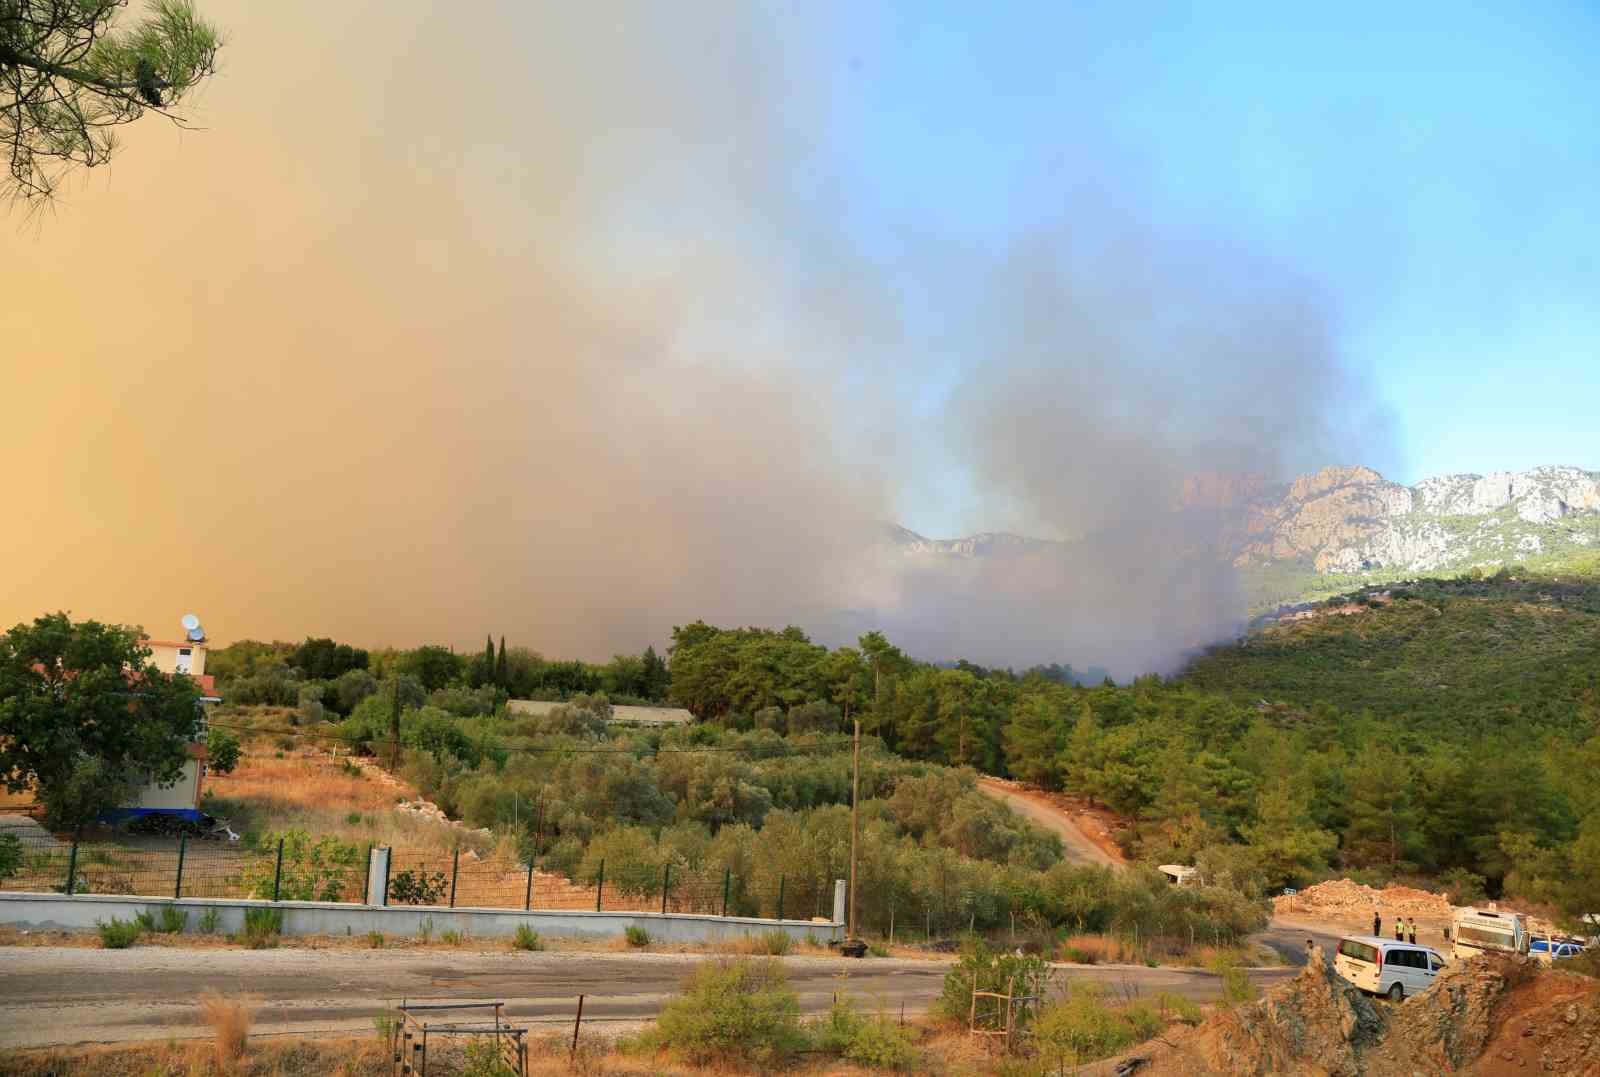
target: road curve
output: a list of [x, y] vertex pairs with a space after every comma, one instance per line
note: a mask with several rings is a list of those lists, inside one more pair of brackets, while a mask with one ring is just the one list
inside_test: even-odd
[[[210, 1036], [197, 1015], [197, 997], [208, 988], [260, 1001], [253, 1028], [260, 1034], [330, 1034], [372, 1031], [374, 1018], [395, 1000], [498, 1000], [519, 1023], [571, 1025], [578, 994], [585, 994], [584, 1021], [605, 1025], [651, 1021], [701, 956], [680, 954], [555, 952], [272, 949], [263, 951], [143, 947], [119, 950], [54, 947], [0, 947], [0, 1049]], [[836, 992], [848, 992], [868, 1007], [923, 1014], [941, 992], [948, 961], [793, 957], [782, 959], [805, 1014], [826, 1012]], [[1206, 971], [1135, 966], [1061, 966], [1063, 978], [1100, 980], [1113, 990], [1147, 994], [1168, 990], [1202, 1002], [1220, 995], [1218, 978]], [[1293, 973], [1288, 968], [1252, 971], [1263, 987]]]
[[1074, 863], [1119, 868], [1120, 864], [1102, 849], [1079, 828], [1069, 813], [1040, 802], [1001, 782], [987, 778], [980, 778], [977, 783], [982, 792], [1006, 804], [1015, 812], [1061, 838], [1065, 859]]

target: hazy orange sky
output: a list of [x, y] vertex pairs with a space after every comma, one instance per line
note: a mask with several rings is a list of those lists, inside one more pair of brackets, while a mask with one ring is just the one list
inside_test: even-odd
[[[775, 625], [863, 602], [877, 578], [857, 557], [874, 527], [921, 503], [938, 519], [1067, 535], [1166, 505], [1173, 478], [1199, 466], [1273, 471], [1323, 460], [1370, 415], [1365, 391], [1331, 353], [1316, 289], [1239, 251], [1150, 221], [1084, 177], [1036, 229], [990, 248], [958, 234], [904, 232], [905, 264], [890, 265], [855, 230], [865, 211], [836, 152], [842, 95], [894, 41], [825, 6], [486, 3], [468, 20], [456, 4], [201, 1], [227, 38], [218, 76], [198, 94], [186, 133], [150, 116], [128, 130], [116, 161], [69, 184], [49, 215], [4, 219], [0, 439], [12, 471], [0, 550], [0, 615], [8, 624], [55, 608], [168, 633], [192, 610], [218, 640], [331, 635], [365, 645], [476, 644], [487, 631], [551, 653], [595, 657], [663, 642], [671, 626], [695, 617]], [[1218, 313], [1196, 339], [1229, 355], [1222, 370], [1154, 335], [1173, 309]], [[1130, 581], [1131, 636], [1164, 600]], [[1081, 601], [1105, 602], [1115, 559], [1083, 568], [1098, 580]], [[1187, 626], [1227, 620], [1209, 589]], [[964, 327], [951, 334], [935, 315], [960, 308]], [[1049, 607], [1020, 620], [1049, 635]]]

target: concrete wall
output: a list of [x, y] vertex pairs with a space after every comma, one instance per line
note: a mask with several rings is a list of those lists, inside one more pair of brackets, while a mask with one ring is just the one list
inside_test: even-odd
[[509, 937], [524, 923], [544, 936], [601, 938], [621, 936], [629, 925], [647, 930], [654, 940], [701, 943], [782, 929], [799, 942], [809, 935], [822, 942], [844, 938], [844, 924], [836, 923], [680, 914], [562, 911], [541, 912], [404, 906], [390, 907], [336, 903], [187, 898], [177, 900], [106, 895], [73, 895], [0, 892], [0, 923], [31, 930], [94, 931], [97, 920], [128, 919], [138, 912], [170, 904], [188, 913], [190, 932], [209, 908], [218, 910], [218, 934], [241, 929], [246, 908], [276, 908], [282, 910], [285, 935], [364, 935], [375, 930], [394, 937], [415, 935], [425, 920], [431, 920], [435, 934], [453, 929], [473, 938]]

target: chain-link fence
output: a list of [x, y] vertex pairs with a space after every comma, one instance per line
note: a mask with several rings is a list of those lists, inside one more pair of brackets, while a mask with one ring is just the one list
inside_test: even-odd
[[[155, 897], [245, 898], [365, 903], [373, 849], [292, 836], [262, 849], [210, 838], [159, 838], [75, 839], [56, 836], [32, 821], [0, 822], [0, 890]], [[832, 916], [833, 881], [779, 878], [759, 884], [723, 868], [688, 869], [670, 862], [657, 874], [632, 867], [609, 875], [603, 859], [591, 880], [580, 882], [513, 861], [480, 856], [469, 850], [391, 850], [383, 902], [392, 906], [460, 907], [540, 911], [569, 910], [670, 913], [808, 920]]]

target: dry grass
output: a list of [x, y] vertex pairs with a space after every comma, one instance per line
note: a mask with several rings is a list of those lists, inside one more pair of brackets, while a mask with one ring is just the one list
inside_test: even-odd
[[[209, 1077], [226, 1074], [230, 1077], [388, 1077], [393, 1070], [386, 1046], [377, 1036], [318, 1039], [287, 1037], [257, 1043], [246, 1056], [220, 1068], [204, 1042], [171, 1042], [22, 1051], [0, 1055], [0, 1077]], [[530, 1037], [529, 1046], [529, 1077], [654, 1077], [735, 1077], [750, 1070], [723, 1066], [693, 1066], [655, 1055], [632, 1055], [619, 1052], [611, 1037], [583, 1032], [576, 1055], [569, 1060], [571, 1031]], [[964, 1035], [947, 1034], [934, 1043], [950, 1051], [951, 1059], [974, 1063], [958, 1072], [990, 1072], [994, 1061]], [[878, 1072], [823, 1058], [799, 1061], [785, 1073], [834, 1077]], [[447, 1043], [437, 1048], [429, 1043], [430, 1073], [437, 1059], [440, 1073], [460, 1073], [462, 1045]], [[935, 1064], [935, 1072], [950, 1071]]]
[[214, 990], [208, 990], [200, 996], [199, 1008], [201, 1019], [213, 1030], [213, 1058], [219, 1069], [227, 1070], [244, 1056], [247, 1047], [250, 1028], [255, 1006], [252, 1000], [239, 997], [228, 997]]

